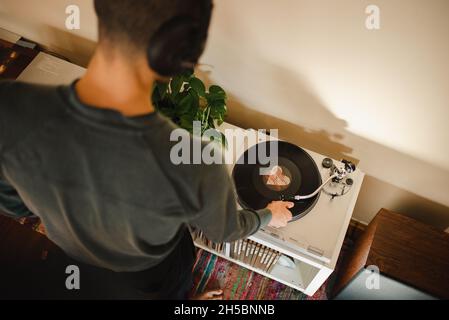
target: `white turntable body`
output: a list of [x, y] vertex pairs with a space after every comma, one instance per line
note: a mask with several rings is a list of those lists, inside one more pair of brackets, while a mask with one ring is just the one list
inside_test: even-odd
[[[364, 173], [357, 169], [348, 176], [353, 182], [352, 186], [346, 194], [334, 198], [324, 192], [321, 193], [316, 204], [310, 212], [299, 220], [292, 222], [285, 228], [275, 229], [267, 227], [253, 235], [248, 239], [280, 252], [284, 255], [268, 273], [235, 259], [230, 258], [229, 248], [220, 253], [210, 249], [199, 242], [195, 242], [197, 246], [223, 257], [236, 263], [312, 296], [323, 284], [330, 275], [334, 271], [364, 177]], [[245, 135], [248, 131], [226, 123], [219, 128], [227, 137], [231, 147], [225, 151], [225, 156], [234, 159], [228, 162], [228, 169], [231, 174], [236, 162], [247, 149], [258, 142], [232, 143], [232, 141], [244, 141], [235, 137], [239, 135]], [[324, 182], [329, 176], [329, 169], [323, 168], [321, 164], [326, 157], [303, 148], [314, 159]], [[259, 134], [259, 142], [272, 138]], [[334, 164], [341, 162], [334, 160]]]

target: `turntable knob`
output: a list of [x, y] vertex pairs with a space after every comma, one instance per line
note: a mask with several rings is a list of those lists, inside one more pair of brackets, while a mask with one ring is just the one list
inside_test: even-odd
[[352, 186], [354, 182], [353, 179], [349, 178], [347, 180], [346, 178], [346, 183], [348, 186]]
[[327, 169], [330, 169], [333, 165], [333, 160], [329, 158], [325, 158], [322, 163], [322, 166]]

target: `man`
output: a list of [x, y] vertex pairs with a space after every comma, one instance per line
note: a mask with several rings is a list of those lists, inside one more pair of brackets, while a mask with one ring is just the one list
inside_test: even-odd
[[[170, 73], [170, 65], [157, 66], [162, 72], [155, 71], [152, 65], [158, 65], [161, 53], [153, 53], [168, 46], [154, 46], [174, 34], [164, 28], [179, 16], [190, 16], [205, 20], [207, 30], [212, 6], [209, 0], [95, 0], [95, 6], [99, 21], [99, 44], [84, 77], [70, 86], [48, 87], [9, 82], [0, 84], [0, 209], [15, 217], [35, 214], [42, 220], [49, 238], [80, 263], [113, 271], [117, 279], [128, 281], [130, 285], [154, 298], [185, 298], [191, 282], [191, 270], [194, 259], [194, 247], [187, 228], [188, 224], [201, 229], [210, 240], [218, 242], [231, 241], [249, 236], [268, 224], [275, 227], [285, 226], [291, 218], [292, 203], [276, 201], [261, 211], [237, 210], [233, 186], [223, 165], [174, 165], [170, 160], [170, 150], [175, 142], [170, 142], [170, 134], [175, 128], [171, 122], [156, 112], [150, 100], [150, 96], [154, 83]], [[220, 298], [221, 291], [206, 294], [203, 298]], [[171, 50], [179, 50], [176, 43], [167, 43]], [[162, 55], [172, 54], [168, 49]]]

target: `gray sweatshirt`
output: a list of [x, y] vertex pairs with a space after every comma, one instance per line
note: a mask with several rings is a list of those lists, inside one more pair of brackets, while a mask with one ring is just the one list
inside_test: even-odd
[[140, 271], [156, 265], [164, 259], [178, 243], [187, 224], [202, 230], [210, 240], [218, 242], [236, 240], [251, 235], [270, 221], [272, 213], [268, 210], [254, 211], [247, 210], [237, 211], [234, 188], [224, 165], [174, 165], [170, 159], [170, 150], [177, 142], [170, 142], [170, 135], [175, 126], [167, 119], [157, 113], [132, 118], [128, 118], [113, 110], [96, 108], [80, 103], [73, 85], [56, 87], [31, 85], [17, 82], [0, 82], [0, 210], [14, 217], [34, 214], [42, 219], [49, 238], [75, 259], [97, 266], [120, 272]]

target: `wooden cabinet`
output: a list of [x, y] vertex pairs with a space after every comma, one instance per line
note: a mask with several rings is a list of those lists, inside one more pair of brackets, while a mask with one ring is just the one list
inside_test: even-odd
[[437, 298], [449, 299], [449, 234], [405, 216], [382, 209], [357, 241], [354, 251], [346, 260], [334, 288], [334, 295], [339, 293], [348, 286], [361, 271], [371, 266], [377, 267], [383, 277], [425, 293]]

